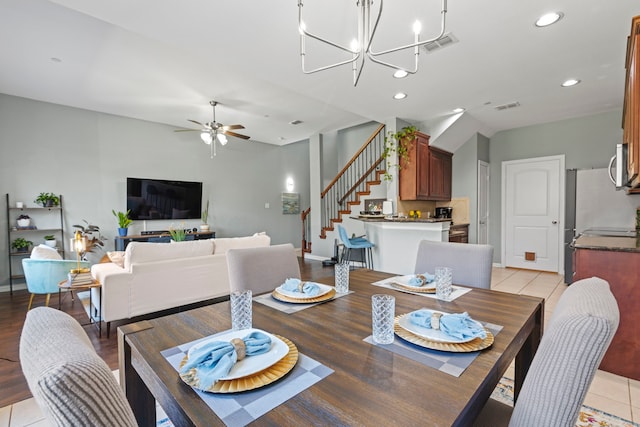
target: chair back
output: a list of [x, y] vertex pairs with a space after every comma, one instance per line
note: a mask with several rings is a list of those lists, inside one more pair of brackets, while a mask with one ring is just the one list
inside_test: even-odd
[[345, 246], [345, 247], [350, 248], [354, 248], [347, 233], [346, 229], [342, 226], [338, 224], [337, 226], [340, 239]]
[[617, 329], [619, 322], [619, 308], [607, 282], [597, 277], [576, 281], [563, 293], [556, 306], [525, 379], [511, 418], [509, 425], [518, 427], [533, 426], [574, 426], [586, 394], [601, 361]]
[[[69, 271], [78, 267], [78, 262], [69, 260], [33, 259], [27, 258], [22, 258], [22, 264], [28, 291], [33, 294], [48, 294], [58, 292], [58, 284], [62, 281], [67, 279]], [[89, 263], [81, 260], [80, 265], [81, 268], [89, 268]]]
[[292, 244], [283, 244], [263, 247], [240, 249], [229, 249], [226, 254], [229, 273], [230, 291], [251, 289], [255, 295], [273, 291], [277, 287], [284, 283], [287, 278], [301, 278], [298, 259]]
[[31, 392], [50, 424], [60, 426], [138, 426], [125, 395], [108, 366], [96, 353], [88, 337], [78, 322], [66, 313], [47, 307], [38, 307], [28, 312], [21, 335], [19, 350], [20, 363]]
[[490, 289], [493, 253], [493, 247], [489, 245], [446, 242], [441, 242], [422, 240], [419, 245], [414, 272], [418, 274], [427, 272], [433, 274], [436, 267], [451, 267], [453, 283], [461, 285], [479, 288]]

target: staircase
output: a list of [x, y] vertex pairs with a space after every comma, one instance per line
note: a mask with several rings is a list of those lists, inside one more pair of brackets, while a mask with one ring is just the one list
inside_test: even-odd
[[321, 227], [320, 238], [325, 239], [327, 231], [334, 231], [334, 223], [342, 223], [342, 215], [350, 215], [352, 206], [360, 205], [362, 196], [370, 195], [370, 186], [381, 184], [381, 178], [385, 172], [384, 166], [385, 154], [384, 149], [385, 125], [381, 124], [332, 181], [321, 193]]

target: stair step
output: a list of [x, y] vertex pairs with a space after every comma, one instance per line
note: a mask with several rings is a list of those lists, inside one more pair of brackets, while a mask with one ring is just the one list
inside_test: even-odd
[[370, 195], [371, 192], [369, 191], [359, 191], [361, 192], [356, 192], [356, 194], [359, 198], [359, 196]]

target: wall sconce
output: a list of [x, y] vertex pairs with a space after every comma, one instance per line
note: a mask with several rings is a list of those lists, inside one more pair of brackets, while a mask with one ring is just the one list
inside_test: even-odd
[[294, 181], [292, 177], [287, 177], [286, 182], [286, 188], [288, 192], [293, 192], [294, 188]]

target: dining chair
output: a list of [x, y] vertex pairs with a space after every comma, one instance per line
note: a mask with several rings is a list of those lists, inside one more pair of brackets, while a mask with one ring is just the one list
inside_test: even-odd
[[338, 224], [337, 226], [340, 239], [344, 247], [344, 252], [341, 260], [346, 260], [346, 262], [350, 264], [351, 250], [359, 250], [363, 251], [363, 259], [362, 264], [367, 268], [373, 269], [372, 249], [375, 245], [363, 237], [354, 237], [350, 238], [345, 228]]
[[[59, 289], [58, 284], [62, 281], [68, 278], [69, 270], [78, 268], [78, 262], [74, 260], [50, 259], [39, 259], [25, 258], [21, 260], [28, 291], [31, 293], [27, 311], [31, 309], [33, 299], [36, 294], [46, 294], [46, 300], [45, 305], [48, 307], [51, 293], [57, 293]], [[81, 268], [89, 268], [89, 263], [81, 260], [79, 264]]]
[[427, 272], [433, 274], [436, 267], [450, 267], [452, 271], [452, 279], [454, 284], [486, 289], [490, 289], [492, 268], [493, 250], [492, 245], [432, 241], [422, 240], [419, 245], [415, 265], [414, 273], [419, 274]]
[[28, 312], [20, 337], [19, 352], [20, 365], [35, 400], [42, 410], [49, 424], [59, 426], [119, 426], [128, 427], [137, 425], [134, 415], [124, 394], [107, 364], [97, 354], [90, 340], [78, 322], [68, 314], [48, 307], [38, 307]]
[[576, 281], [563, 293], [557, 303], [522, 386], [518, 399], [514, 407], [503, 404], [493, 399], [489, 400], [474, 424], [475, 427], [488, 426], [495, 427], [508, 425], [513, 427], [544, 426], [574, 426], [589, 387], [619, 324], [619, 308], [607, 281], [596, 277]]
[[230, 292], [251, 289], [254, 295], [270, 292], [282, 284], [289, 278], [301, 278], [299, 262], [293, 244], [285, 244], [254, 248], [236, 249], [229, 249], [226, 254], [229, 273]]

